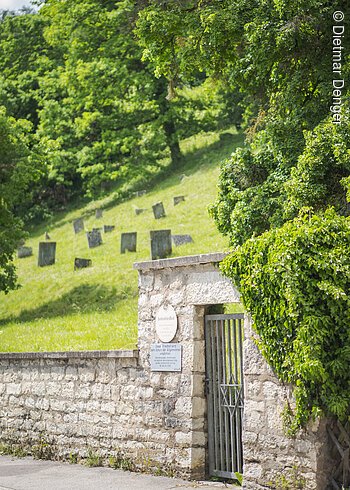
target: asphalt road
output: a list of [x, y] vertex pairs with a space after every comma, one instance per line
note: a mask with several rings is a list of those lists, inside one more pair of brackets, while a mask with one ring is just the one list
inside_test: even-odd
[[0, 456], [0, 490], [125, 490], [181, 490], [188, 489], [215, 490], [229, 488], [238, 489], [234, 486], [211, 482], [191, 482], [179, 479], [154, 476], [100, 467], [90, 468], [77, 464], [72, 464], [50, 461], [34, 460], [28, 457], [24, 458], [13, 458], [6, 456]]

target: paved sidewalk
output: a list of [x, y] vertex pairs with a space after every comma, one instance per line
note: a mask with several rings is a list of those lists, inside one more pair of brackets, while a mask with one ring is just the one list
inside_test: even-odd
[[173, 478], [160, 477], [100, 467], [96, 468], [89, 468], [81, 465], [49, 461], [34, 460], [28, 457], [24, 458], [13, 458], [6, 456], [0, 456], [0, 490], [130, 490], [183, 490], [187, 489], [216, 490], [228, 488], [233, 490], [239, 488], [232, 485], [226, 485], [222, 483], [206, 482], [191, 482]]

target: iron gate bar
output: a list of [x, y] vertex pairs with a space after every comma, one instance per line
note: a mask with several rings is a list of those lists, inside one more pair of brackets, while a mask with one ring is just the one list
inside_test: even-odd
[[[222, 358], [222, 381], [226, 382], [226, 376], [227, 370], [226, 361], [227, 363], [226, 354], [225, 328], [226, 323], [225, 320], [221, 320], [221, 336]], [[229, 428], [229, 424], [227, 410], [225, 410], [223, 414], [224, 424], [223, 434], [227, 437], [230, 433]], [[230, 461], [229, 456], [227, 440], [224, 445], [224, 451], [225, 456], [224, 463], [223, 467], [227, 470], [229, 470], [228, 466]], [[222, 407], [222, 395], [221, 384], [219, 384], [221, 405]]]
[[[240, 368], [241, 392], [241, 413], [243, 414], [244, 387], [243, 378], [243, 330], [244, 326], [242, 318], [238, 320], [238, 342], [239, 346]], [[243, 468], [243, 458], [242, 435], [242, 429], [243, 431], [242, 422], [242, 418], [238, 416], [237, 421], [237, 435], [236, 439], [237, 443], [237, 449], [238, 459], [237, 463], [240, 468]], [[236, 376], [236, 380], [238, 379]], [[237, 367], [238, 370], [238, 364]]]
[[221, 402], [219, 383], [221, 370], [221, 362], [222, 360], [220, 354], [220, 324], [221, 320], [219, 320], [215, 323], [216, 327], [216, 338], [217, 360], [217, 372], [218, 376], [216, 385], [218, 402], [219, 402], [219, 439], [220, 461], [220, 467], [223, 468], [224, 466], [223, 445], [222, 440], [222, 432], [223, 434], [222, 425], [222, 411], [220, 410]]
[[[230, 319], [227, 320], [228, 328], [228, 352], [229, 354], [232, 350], [232, 334], [234, 331], [233, 321]], [[235, 459], [235, 453], [236, 453], [234, 445], [234, 437], [232, 429], [230, 432], [230, 440], [231, 460], [232, 463]], [[233, 356], [229, 355], [229, 372], [232, 373], [232, 357]], [[229, 402], [231, 405], [232, 403], [232, 393], [230, 389]], [[232, 414], [230, 412], [230, 419], [231, 427], [233, 422], [232, 418]], [[235, 472], [234, 471], [234, 468], [232, 465], [231, 471]], [[232, 381], [231, 378], [230, 381]]]
[[208, 396], [208, 448], [209, 470], [210, 476], [217, 476], [234, 479], [236, 472], [242, 472], [243, 457], [242, 452], [242, 422], [243, 400], [243, 361], [242, 357], [243, 327], [244, 314], [233, 314], [229, 315], [209, 315], [205, 316], [206, 363]]

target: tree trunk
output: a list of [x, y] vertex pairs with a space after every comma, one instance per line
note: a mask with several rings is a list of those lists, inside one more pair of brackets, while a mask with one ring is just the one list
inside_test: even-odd
[[163, 123], [163, 126], [166, 138], [167, 144], [170, 150], [171, 156], [172, 166], [175, 167], [180, 163], [183, 157], [179, 144], [178, 138], [176, 132], [176, 128], [175, 124], [173, 120], [169, 118], [168, 120]]
[[183, 158], [181, 151], [177, 134], [175, 121], [171, 109], [170, 102], [167, 100], [168, 88], [166, 79], [163, 76], [158, 82], [157, 90], [157, 94], [159, 103], [160, 112], [163, 117], [163, 129], [165, 134], [167, 146], [169, 147], [171, 156], [171, 166], [176, 167], [180, 164]]

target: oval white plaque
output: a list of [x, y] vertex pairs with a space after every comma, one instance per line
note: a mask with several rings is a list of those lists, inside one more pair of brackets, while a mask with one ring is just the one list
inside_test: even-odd
[[174, 308], [170, 305], [160, 307], [156, 315], [156, 331], [159, 338], [162, 342], [171, 342], [174, 338], [176, 334], [177, 330], [177, 317]]

